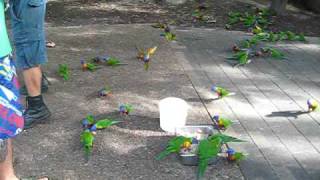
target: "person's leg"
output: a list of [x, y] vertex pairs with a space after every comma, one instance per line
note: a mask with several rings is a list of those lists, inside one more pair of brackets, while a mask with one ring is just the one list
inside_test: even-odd
[[24, 70], [23, 71], [23, 75], [25, 84], [27, 88], [28, 94], [31, 97], [39, 96], [41, 93], [41, 84], [42, 74], [40, 66], [39, 66]]
[[0, 180], [18, 180], [18, 179], [15, 175], [13, 165], [13, 153], [12, 142], [9, 138], [9, 140], [0, 140]]

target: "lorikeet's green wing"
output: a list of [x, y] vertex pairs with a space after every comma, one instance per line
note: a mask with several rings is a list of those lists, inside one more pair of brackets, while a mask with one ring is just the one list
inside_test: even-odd
[[120, 123], [122, 121], [115, 121], [108, 119], [102, 119], [104, 120], [100, 120], [95, 124], [97, 129], [104, 129], [116, 124]]
[[95, 64], [91, 63], [87, 63], [87, 66], [88, 70], [93, 71], [97, 69], [97, 66]]
[[184, 142], [187, 141], [191, 142], [191, 140], [192, 139], [181, 136], [177, 136], [179, 137], [176, 137], [170, 140], [167, 146], [166, 150], [162, 151], [156, 158], [157, 160], [161, 160], [162, 159], [168, 155], [172, 153], [179, 153]]
[[219, 139], [215, 139], [211, 141], [210, 141], [206, 139], [205, 140], [201, 140], [199, 146], [199, 150], [198, 154], [199, 156], [198, 175], [198, 179], [201, 179], [203, 176], [207, 168], [209, 160], [217, 156], [221, 149], [221, 140]]
[[227, 128], [233, 124], [233, 122], [229, 119], [224, 118], [220, 118], [220, 122], [221, 120], [223, 125], [226, 129]]
[[287, 36], [287, 39], [291, 41], [295, 40], [295, 36], [296, 36], [293, 32], [289, 31], [286, 32]]
[[284, 54], [278, 50], [273, 48], [269, 48], [269, 50], [271, 54], [272, 57], [275, 58], [280, 59], [284, 58]]
[[85, 130], [81, 135], [81, 143], [82, 143], [86, 154], [89, 155], [92, 151], [94, 139], [94, 135], [88, 130]]
[[130, 104], [125, 104], [125, 107], [128, 113], [132, 112], [133, 110], [133, 106]]
[[223, 88], [219, 87], [218, 86], [218, 90], [221, 97], [225, 97], [229, 95], [229, 91]]
[[116, 59], [118, 58], [111, 57], [107, 62], [107, 65], [112, 66], [120, 65], [120, 60]]
[[244, 154], [240, 152], [236, 152], [234, 156], [236, 161], [240, 161], [244, 159], [245, 159], [246, 156]]
[[242, 51], [244, 52], [239, 52], [238, 57], [239, 64], [242, 65], [247, 64], [249, 60], [248, 57], [249, 59], [249, 55], [248, 51]]
[[246, 142], [244, 141], [239, 139], [231, 136], [226, 135], [219, 133], [214, 135], [213, 135], [209, 137], [208, 136], [208, 140], [212, 141], [210, 140], [220, 139], [223, 144], [230, 142]]
[[88, 120], [89, 125], [93, 125], [95, 122], [95, 118], [91, 115], [87, 115], [86, 119]]

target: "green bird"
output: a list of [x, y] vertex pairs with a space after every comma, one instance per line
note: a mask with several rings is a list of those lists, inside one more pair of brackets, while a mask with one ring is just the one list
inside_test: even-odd
[[262, 51], [265, 52], [269, 53], [271, 56], [272, 57], [278, 59], [283, 59], [285, 56], [282, 52], [274, 48], [268, 47], [266, 48], [262, 48]]
[[106, 62], [108, 66], [114, 66], [123, 65], [127, 65], [125, 63], [121, 63], [120, 60], [114, 57], [110, 57]]
[[69, 80], [70, 76], [69, 67], [65, 64], [59, 64], [58, 70], [58, 74], [62, 77], [63, 77], [64, 80]]
[[104, 120], [100, 120], [93, 125], [90, 129], [91, 132], [95, 132], [93, 131], [104, 129], [116, 124], [120, 123], [122, 121], [114, 121], [110, 119], [102, 119]]
[[216, 93], [217, 93], [218, 97], [221, 98], [231, 95], [235, 94], [233, 93], [231, 93], [226, 89], [219, 86], [213, 85], [211, 87], [211, 91], [212, 91]]
[[170, 32], [167, 32], [164, 34], [166, 39], [169, 41], [175, 41], [176, 39], [176, 35]]
[[242, 50], [236, 53], [231, 57], [230, 57], [227, 59], [239, 61], [238, 62], [237, 66], [238, 65], [243, 65], [247, 64], [251, 62], [249, 58], [249, 51], [247, 50]]
[[81, 142], [84, 148], [85, 153], [87, 156], [91, 154], [93, 146], [94, 140], [95, 139], [93, 134], [94, 133], [90, 132], [90, 129], [89, 131], [88, 129], [84, 131], [81, 135]]
[[221, 150], [221, 147], [222, 143], [220, 139], [215, 139], [210, 141], [207, 139], [203, 140], [201, 140], [199, 144], [198, 154], [199, 158], [198, 170], [197, 179], [202, 179], [206, 170], [210, 159], [216, 157]]
[[172, 153], [179, 153], [184, 143], [184, 142], [188, 141], [191, 142], [191, 138], [189, 138], [182, 136], [178, 136], [174, 138], [169, 141], [166, 149], [159, 154], [158, 155], [156, 158], [158, 160], [160, 160]]

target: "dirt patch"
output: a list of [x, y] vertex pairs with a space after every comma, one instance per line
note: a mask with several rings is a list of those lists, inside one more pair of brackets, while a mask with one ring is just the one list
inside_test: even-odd
[[[207, 9], [205, 14], [215, 20], [215, 23], [193, 22], [192, 14], [198, 5], [193, 1], [188, 1], [184, 3], [176, 5], [165, 3], [161, 1], [157, 1], [155, 2], [139, 0], [100, 1], [88, 3], [76, 0], [69, 0], [67, 1], [49, 1], [48, 5], [47, 22], [54, 25], [76, 25], [99, 24], [121, 24], [144, 23], [167, 22], [173, 22], [177, 25], [182, 26], [188, 26], [214, 28], [224, 28], [228, 19], [227, 14], [231, 11], [238, 11], [242, 12], [247, 11], [257, 8], [250, 3], [245, 1], [238, 1], [234, 0], [230, 1], [226, 1], [214, 0], [206, 1]], [[298, 33], [303, 33], [310, 36], [320, 36], [320, 15], [318, 15], [304, 11], [298, 12], [289, 9], [286, 15], [275, 17], [270, 29], [276, 31], [285, 31], [289, 30]], [[232, 30], [245, 30], [242, 28], [237, 28], [237, 27]]]

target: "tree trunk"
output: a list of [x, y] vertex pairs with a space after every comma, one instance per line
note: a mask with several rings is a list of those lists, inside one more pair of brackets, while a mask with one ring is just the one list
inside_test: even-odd
[[289, 0], [272, 0], [271, 4], [270, 9], [276, 13], [276, 14], [280, 15], [284, 13], [286, 9], [286, 5], [288, 1]]

